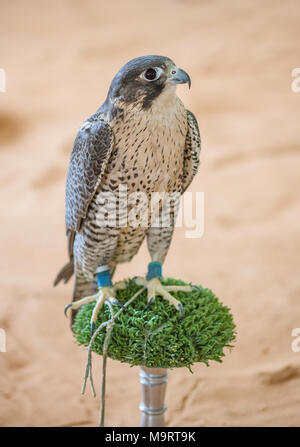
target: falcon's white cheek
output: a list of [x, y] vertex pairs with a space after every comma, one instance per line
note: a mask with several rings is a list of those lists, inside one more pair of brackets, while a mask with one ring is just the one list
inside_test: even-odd
[[151, 108], [153, 112], [157, 110], [159, 112], [165, 111], [170, 108], [174, 107], [175, 102], [176, 98], [176, 86], [177, 85], [173, 84], [166, 83], [164, 88], [163, 90], [158, 97], [154, 100]]

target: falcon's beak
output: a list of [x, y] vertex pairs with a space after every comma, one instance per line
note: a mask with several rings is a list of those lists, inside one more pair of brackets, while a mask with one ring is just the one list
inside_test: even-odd
[[191, 85], [191, 80], [189, 75], [183, 70], [179, 68], [175, 67], [175, 68], [171, 70], [170, 77], [168, 78], [168, 82], [179, 84], [189, 83], [188, 84], [190, 89]]

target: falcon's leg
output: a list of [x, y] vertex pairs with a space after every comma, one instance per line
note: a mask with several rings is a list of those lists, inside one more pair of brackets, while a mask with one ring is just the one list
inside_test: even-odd
[[79, 300], [73, 302], [69, 304], [65, 307], [65, 314], [70, 307], [73, 310], [77, 310], [83, 305], [91, 302], [96, 300], [96, 304], [93, 310], [91, 321], [91, 331], [93, 335], [98, 314], [102, 307], [105, 301], [122, 306], [116, 298], [115, 296], [115, 292], [120, 289], [124, 289], [126, 286], [125, 282], [118, 282], [114, 285], [112, 285], [111, 276], [109, 268], [107, 265], [101, 265], [96, 271], [98, 290], [94, 295], [87, 296]]
[[112, 261], [114, 252], [117, 245], [119, 233], [119, 229], [113, 226], [102, 227], [97, 225], [97, 219], [91, 206], [89, 214], [81, 229], [81, 232], [76, 234], [74, 245], [74, 260], [75, 280], [73, 296], [73, 302], [66, 306], [65, 312], [70, 308], [72, 311], [72, 324], [78, 308], [85, 304], [96, 300], [96, 302], [91, 321], [92, 330], [93, 330], [98, 314], [105, 301], [109, 299], [112, 303], [119, 304], [115, 298], [115, 290], [121, 286], [117, 284], [113, 287], [111, 279], [115, 269], [116, 263]]
[[183, 307], [180, 301], [174, 298], [170, 293], [179, 291], [186, 292], [190, 292], [193, 290], [193, 286], [166, 286], [162, 285], [160, 280], [161, 274], [161, 263], [157, 262], [151, 262], [148, 266], [148, 273], [146, 279], [139, 277], [134, 280], [138, 285], [142, 285], [146, 287], [148, 292], [148, 306], [152, 303], [156, 296], [160, 296], [165, 299], [179, 311], [181, 318], [183, 315]]
[[[158, 294], [179, 310], [181, 317], [183, 314], [183, 308], [181, 303], [172, 296], [170, 292], [175, 292], [179, 291], [186, 292], [191, 292], [194, 288], [191, 286], [166, 286], [162, 285], [160, 279], [162, 276], [162, 265], [169, 249], [173, 234], [176, 216], [179, 207], [180, 199], [180, 194], [174, 196], [172, 203], [167, 203], [167, 206], [164, 204], [159, 214], [158, 226], [151, 226], [148, 232], [147, 239], [148, 248], [151, 256], [152, 262], [149, 263], [146, 279], [142, 278], [137, 278], [136, 280], [137, 284], [146, 286], [148, 290], [148, 303], [150, 304]], [[169, 215], [166, 214], [167, 211]]]

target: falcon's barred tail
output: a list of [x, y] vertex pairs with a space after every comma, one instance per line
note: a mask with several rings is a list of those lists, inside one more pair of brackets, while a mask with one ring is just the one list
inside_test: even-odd
[[63, 283], [67, 283], [72, 276], [74, 272], [74, 269], [73, 260], [70, 260], [67, 264], [63, 266], [63, 267], [58, 273], [54, 281], [54, 286], [55, 286], [62, 280], [65, 282]]

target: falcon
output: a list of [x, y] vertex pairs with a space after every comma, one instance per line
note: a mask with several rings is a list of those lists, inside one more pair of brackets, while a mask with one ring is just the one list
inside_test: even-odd
[[[200, 149], [200, 136], [196, 118], [183, 104], [176, 94], [176, 84], [192, 84], [189, 75], [183, 70], [177, 67], [172, 60], [165, 56], [150, 55], [132, 59], [122, 67], [113, 79], [105, 102], [95, 113], [82, 124], [76, 137], [70, 157], [66, 185], [66, 229], [68, 244], [69, 261], [57, 275], [54, 284], [62, 280], [66, 282], [75, 274], [73, 300], [65, 309], [72, 308], [72, 322], [76, 311], [81, 305], [97, 300], [91, 319], [91, 329], [93, 333], [98, 313], [106, 300], [116, 304], [116, 290], [126, 287], [123, 282], [111, 283], [117, 264], [130, 261], [138, 251], [145, 237], [151, 259], [146, 278], [138, 277], [134, 281], [146, 287], [149, 305], [158, 296], [164, 298], [183, 315], [182, 305], [170, 292], [191, 291], [191, 286], [165, 286], [161, 285], [162, 265], [168, 252], [174, 230], [176, 214], [180, 203], [180, 197], [190, 184], [198, 169]], [[132, 225], [125, 217], [137, 210], [145, 214], [156, 214], [141, 225]], [[168, 196], [173, 194], [175, 198], [169, 205], [170, 218], [168, 225], [157, 224], [164, 216]], [[123, 207], [125, 199], [119, 193], [120, 185], [126, 187], [126, 196], [138, 195], [135, 205], [129, 199]], [[152, 195], [157, 192], [164, 195], [155, 211], [150, 206]]]

